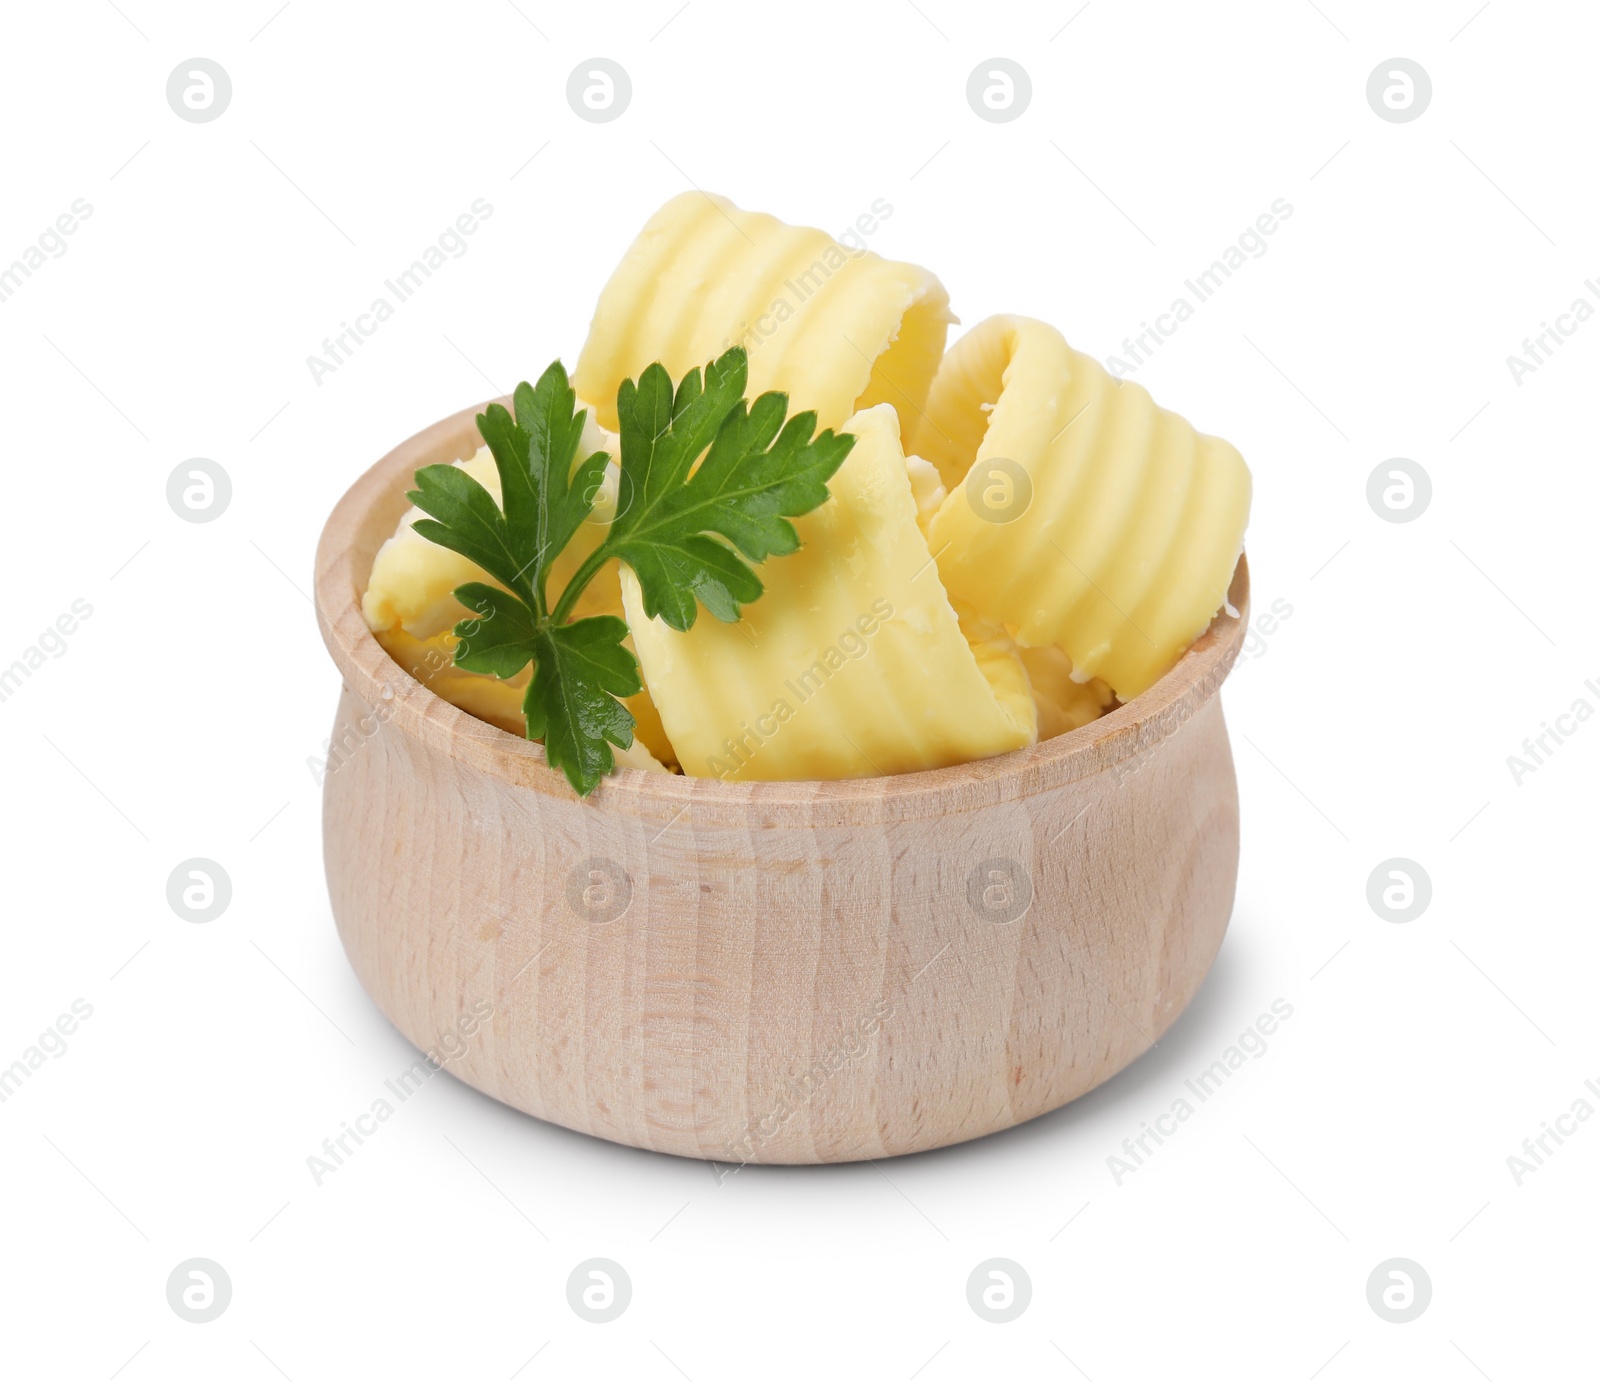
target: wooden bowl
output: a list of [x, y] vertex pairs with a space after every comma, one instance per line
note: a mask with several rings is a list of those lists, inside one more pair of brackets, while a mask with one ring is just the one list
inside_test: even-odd
[[1240, 616], [1221, 615], [1175, 668], [1146, 693], [1086, 727], [993, 760], [868, 780], [740, 783], [621, 770], [582, 802], [535, 745], [473, 718], [427, 690], [387, 657], [364, 623], [359, 603], [376, 550], [397, 526], [414, 469], [471, 455], [479, 443], [470, 408], [404, 442], [358, 480], [334, 509], [319, 542], [315, 595], [324, 638], [344, 680], [324, 783], [325, 859], [333, 912], [347, 953], [365, 989], [406, 1038], [466, 1083], [529, 1114], [623, 1144], [721, 1162], [816, 1163], [900, 1155], [981, 1136], [1051, 1111], [1107, 1080], [1151, 1046], [1187, 1005], [1213, 961], [1232, 909], [1238, 857], [1238, 794], [1218, 690], [1239, 651], [1248, 617], [1248, 571], [1241, 557], [1229, 597]]

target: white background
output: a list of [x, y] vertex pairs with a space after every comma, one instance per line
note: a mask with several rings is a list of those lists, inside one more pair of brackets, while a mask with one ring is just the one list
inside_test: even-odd
[[[1519, 786], [1506, 758], [1600, 679], [1594, 610], [1596, 320], [1518, 385], [1505, 360], [1600, 277], [1594, 138], [1600, 18], [1585, 4], [1262, 0], [1257, 4], [849, 2], [409, 5], [72, 0], [6, 10], [0, 81], [5, 147], [0, 263], [10, 262], [80, 196], [94, 214], [0, 309], [7, 450], [0, 664], [9, 664], [80, 597], [94, 613], [0, 709], [7, 856], [0, 1062], [14, 1060], [78, 998], [94, 1013], [0, 1110], [0, 1373], [31, 1378], [881, 1377], [1296, 1378], [1534, 1378], [1592, 1359], [1599, 1122], [1588, 1122], [1518, 1186], [1506, 1159], [1600, 1080], [1593, 788], [1600, 724], [1590, 721]], [[306, 764], [327, 735], [338, 685], [306, 596], [321, 521], [357, 473], [419, 427], [577, 353], [598, 288], [647, 214], [691, 183], [836, 232], [881, 197], [894, 208], [871, 245], [940, 273], [965, 324], [1004, 309], [1043, 317], [1104, 358], [1280, 197], [1294, 215], [1137, 376], [1159, 399], [1240, 445], [1257, 479], [1249, 543], [1258, 613], [1280, 598], [1293, 609], [1225, 690], [1244, 802], [1238, 906], [1216, 968], [1190, 1011], [1136, 1067], [1071, 1107], [985, 1142], [880, 1165], [717, 1172], [548, 1127], [437, 1078], [319, 1187], [305, 1161], [412, 1059], [344, 962], [321, 878], [319, 791]], [[479, 196], [493, 217], [348, 363], [316, 385], [305, 360]], [[1107, 1161], [1278, 998], [1294, 1006], [1268, 1047], [1120, 1186]], [[628, 68], [634, 101], [613, 124], [582, 123], [565, 103], [567, 73], [598, 53]], [[1384, 523], [1366, 503], [1367, 475], [1388, 457], [1411, 457], [1432, 476], [1433, 502], [1417, 522]], [[996, 54], [1028, 68], [1033, 103], [1014, 123], [983, 123], [965, 102], [967, 74]], [[626, 1266], [634, 1300], [614, 1324], [586, 1323], [566, 1304], [567, 1273], [595, 1255]], [[197, 54], [228, 70], [234, 98], [215, 123], [185, 124], [165, 102], [168, 73]], [[228, 470], [233, 503], [213, 524], [179, 522], [164, 498], [168, 473], [198, 455]], [[216, 859], [233, 879], [232, 906], [206, 926], [173, 915], [165, 879], [187, 857]], [[967, 1308], [967, 1274], [995, 1255], [1022, 1263], [1034, 1285], [1029, 1311], [999, 1326]], [[1435, 91], [1420, 120], [1388, 124], [1366, 102], [1368, 73], [1396, 54], [1423, 64]], [[213, 1324], [180, 1320], [164, 1295], [174, 1265], [199, 1255], [226, 1267], [234, 1298]], [[1416, 922], [1391, 925], [1367, 906], [1368, 873], [1394, 855], [1425, 867], [1434, 898]], [[1434, 1286], [1428, 1312], [1399, 1326], [1368, 1307], [1368, 1273], [1396, 1255], [1422, 1263]]]

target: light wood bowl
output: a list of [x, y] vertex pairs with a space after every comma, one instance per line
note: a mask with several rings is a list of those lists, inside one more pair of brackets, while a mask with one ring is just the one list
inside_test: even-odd
[[1248, 571], [1241, 557], [1225, 614], [1152, 689], [1089, 726], [999, 758], [950, 768], [868, 780], [739, 784], [622, 769], [582, 802], [535, 745], [475, 719], [428, 691], [386, 656], [364, 623], [359, 604], [377, 547], [395, 530], [416, 468], [472, 455], [479, 442], [470, 408], [409, 439], [364, 474], [337, 504], [320, 539], [315, 580], [319, 623], [343, 679], [324, 791], [325, 861], [334, 915], [349, 958], [368, 993], [404, 1036], [470, 1085], [531, 1115], [627, 1145], [722, 1162], [819, 1163], [898, 1155], [976, 1138], [1051, 1111], [1107, 1080], [1152, 1046], [1192, 998], [1218, 951], [1232, 908], [1238, 857], [1238, 794], [1218, 690], [1238, 654], [1248, 618]]

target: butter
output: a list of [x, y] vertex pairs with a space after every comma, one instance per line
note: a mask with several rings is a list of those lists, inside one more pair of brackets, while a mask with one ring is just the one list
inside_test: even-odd
[[918, 527], [926, 536], [939, 508], [947, 494], [937, 469], [931, 463], [916, 455], [907, 455], [906, 460], [906, 469], [915, 505]]
[[1097, 719], [1116, 704], [1115, 694], [1105, 682], [1076, 673], [1069, 658], [1060, 649], [1053, 647], [1034, 648], [1022, 647], [1018, 650], [1028, 677], [1038, 716], [1040, 739], [1050, 738], [1076, 729]]
[[933, 383], [913, 447], [936, 466], [948, 492], [930, 528], [929, 541], [950, 594], [1010, 628], [1025, 648], [1057, 647], [1069, 657], [1078, 680], [1100, 678], [1126, 700], [1151, 686], [1207, 626], [1226, 598], [1248, 516], [1252, 484], [1243, 459], [1229, 443], [1199, 433], [1183, 418], [1157, 406], [1142, 385], [1114, 379], [1092, 358], [1072, 349], [1053, 327], [1023, 317], [1001, 316], [984, 321], [951, 347]]
[[652, 216], [605, 285], [572, 380], [579, 396], [599, 400], [599, 419], [615, 430], [617, 386], [659, 360], [674, 380], [743, 344], [749, 357], [749, 398], [774, 389], [789, 394], [793, 411], [816, 410], [819, 428], [839, 428], [856, 412], [886, 401], [898, 411], [903, 434], [917, 419], [944, 348], [950, 316], [947, 292], [937, 278], [917, 266], [889, 261], [869, 251], [847, 249], [821, 230], [788, 226], [771, 216], [742, 210], [724, 198], [696, 191], [673, 198]]
[[933, 768], [992, 756], [1034, 743], [1037, 719], [1021, 657], [1001, 626], [951, 606], [921, 532], [895, 410], [880, 403], [848, 420], [858, 441], [830, 484], [831, 497], [821, 508], [794, 521], [803, 545], [793, 554], [769, 559], [757, 569], [766, 591], [729, 625], [703, 612], [690, 630], [680, 633], [644, 616], [639, 587], [630, 570], [622, 571], [623, 603], [646, 681], [685, 774], [736, 780], [864, 777]]

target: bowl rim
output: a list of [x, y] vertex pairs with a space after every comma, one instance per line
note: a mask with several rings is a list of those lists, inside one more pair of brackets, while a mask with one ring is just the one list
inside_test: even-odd
[[324, 641], [351, 694], [421, 747], [537, 793], [594, 809], [659, 820], [694, 809], [697, 820], [749, 823], [753, 812], [770, 818], [769, 823], [813, 823], [824, 816], [837, 825], [856, 825], [955, 813], [1024, 798], [1105, 772], [1170, 737], [1215, 697], [1240, 653], [1249, 619], [1250, 571], [1242, 551], [1229, 586], [1228, 603], [1173, 667], [1146, 691], [1076, 730], [992, 758], [895, 775], [829, 780], [727, 781], [618, 766], [586, 800], [578, 798], [562, 774], [547, 765], [542, 744], [519, 738], [456, 707], [415, 679], [381, 647], [361, 612], [361, 596], [377, 549], [409, 506], [405, 480], [422, 465], [471, 456], [481, 445], [474, 421], [487, 402], [451, 414], [398, 444], [353, 482], [330, 512], [317, 546], [314, 588], [316, 613]]

